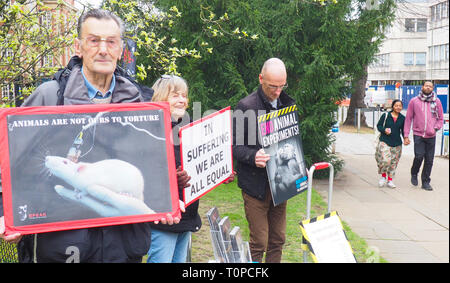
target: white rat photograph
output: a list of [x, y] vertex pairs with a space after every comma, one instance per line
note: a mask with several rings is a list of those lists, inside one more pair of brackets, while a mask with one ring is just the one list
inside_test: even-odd
[[[15, 214], [14, 225], [18, 226], [94, 218], [163, 213], [172, 212], [172, 199], [168, 169], [169, 162], [167, 148], [163, 118], [149, 121], [137, 121], [130, 123], [113, 123], [115, 116], [159, 115], [163, 117], [163, 110], [150, 110], [92, 113], [41, 114], [31, 115], [8, 115], [8, 123], [27, 120], [70, 119], [87, 120], [86, 124], [47, 125], [36, 127], [15, 127], [8, 132], [11, 175], [12, 206]], [[28, 216], [19, 215], [19, 207], [26, 207]]]
[[144, 179], [139, 169], [127, 162], [115, 159], [109, 159], [100, 161], [93, 163], [86, 163], [82, 162], [76, 163], [65, 157], [51, 156], [46, 156], [45, 165], [49, 170], [51, 174], [71, 185], [73, 189], [67, 188], [61, 185], [55, 185], [55, 191], [61, 196], [65, 198], [82, 204], [95, 211], [105, 217], [145, 214], [152, 214], [156, 213], [144, 203]]

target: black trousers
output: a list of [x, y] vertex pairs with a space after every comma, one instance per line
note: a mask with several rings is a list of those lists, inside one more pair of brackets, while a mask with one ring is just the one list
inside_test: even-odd
[[415, 156], [411, 170], [411, 175], [418, 175], [421, 165], [424, 160], [424, 164], [421, 175], [422, 184], [426, 183], [429, 184], [431, 179], [430, 178], [434, 158], [436, 137], [430, 138], [422, 138], [424, 137], [414, 135], [414, 152]]

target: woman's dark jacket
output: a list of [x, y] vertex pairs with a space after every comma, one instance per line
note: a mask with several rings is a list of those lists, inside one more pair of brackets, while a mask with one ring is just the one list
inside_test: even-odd
[[[197, 200], [189, 205], [184, 213], [181, 214], [181, 221], [177, 224], [169, 225], [160, 223], [158, 224], [150, 223], [151, 227], [158, 230], [176, 233], [180, 233], [189, 231], [193, 232], [197, 232], [201, 228], [202, 224], [201, 218], [198, 213], [199, 201]], [[178, 135], [180, 127], [188, 123], [183, 123], [183, 119], [180, 119], [176, 122], [172, 122], [172, 126], [174, 138], [174, 154], [175, 158], [176, 168], [181, 165], [180, 145], [179, 144], [179, 137]], [[180, 200], [183, 200], [183, 188], [178, 187], [179, 196]]]
[[[380, 137], [380, 141], [382, 141], [391, 147], [395, 147], [399, 146], [403, 144], [402, 138], [404, 133], [403, 132], [404, 125], [405, 121], [405, 116], [399, 113], [396, 121], [394, 122], [391, 112], [387, 112], [381, 116], [378, 122], [377, 127], [378, 131], [381, 133]], [[387, 135], [385, 132], [386, 127], [391, 129], [391, 135]], [[384, 121], [386, 116], [384, 115], [388, 115], [385, 124], [383, 128]]]

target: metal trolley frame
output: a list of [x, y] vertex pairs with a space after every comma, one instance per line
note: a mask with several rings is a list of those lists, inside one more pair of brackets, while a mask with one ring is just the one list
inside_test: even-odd
[[[315, 170], [320, 170], [328, 168], [330, 168], [328, 198], [327, 212], [330, 213], [331, 211], [331, 205], [333, 188], [334, 172], [334, 168], [332, 164], [327, 162], [320, 162], [312, 165], [309, 170], [308, 175], [307, 199], [307, 201], [306, 219], [311, 219], [311, 207], [312, 187], [313, 175]], [[307, 259], [307, 252], [303, 250], [303, 262], [308, 262]]]

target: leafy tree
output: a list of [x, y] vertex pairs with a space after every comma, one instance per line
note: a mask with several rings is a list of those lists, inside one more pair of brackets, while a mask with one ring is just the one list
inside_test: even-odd
[[[333, 122], [332, 113], [337, 110], [336, 101], [342, 98], [342, 89], [345, 85], [343, 64], [337, 64], [331, 31], [327, 31], [327, 24], [332, 26], [339, 11], [344, 18], [346, 12], [339, 10], [339, 3], [325, 4], [307, 1], [271, 1], [265, 0], [241, 1], [172, 1], [155, 1], [163, 9], [175, 3], [182, 14], [182, 24], [175, 29], [175, 36], [186, 44], [206, 41], [214, 48], [213, 54], [194, 60], [182, 60], [178, 66], [180, 71], [190, 84], [192, 101], [201, 101], [204, 109], [218, 109], [230, 104], [234, 107], [238, 101], [256, 89], [259, 84], [258, 75], [265, 60], [271, 57], [279, 57], [285, 62], [288, 73], [288, 93], [296, 99], [299, 109], [305, 156], [309, 165], [319, 161], [331, 161], [338, 170], [342, 163], [328, 151], [333, 138], [329, 133]], [[230, 37], [213, 38], [200, 27], [201, 17], [199, 17], [202, 5], [217, 15], [228, 14], [229, 24], [248, 34], [254, 34], [254, 40], [238, 41]], [[333, 28], [339, 29], [342, 25]]]
[[[154, 1], [138, 1], [141, 5], [145, 3], [152, 6], [157, 15], [165, 15], [176, 7], [177, 19], [171, 22], [170, 29], [153, 24], [146, 27], [155, 33], [155, 38], [164, 39], [168, 48], [175, 42], [176, 47], [199, 51], [199, 56], [180, 56], [176, 58], [176, 71], [186, 78], [190, 87], [190, 102], [199, 101], [203, 111], [209, 109], [218, 109], [230, 105], [234, 107], [238, 101], [256, 89], [259, 84], [258, 75], [265, 60], [271, 57], [279, 57], [285, 62], [288, 73], [288, 87], [287, 93], [296, 99], [301, 122], [301, 128], [305, 155], [308, 165], [321, 161], [332, 162], [338, 171], [343, 162], [330, 152], [330, 146], [334, 139], [329, 130], [334, 123], [333, 113], [337, 110], [336, 102], [342, 99], [353, 88], [347, 84], [358, 80], [377, 49], [383, 28], [388, 24], [392, 0], [385, 0], [381, 5], [379, 10], [367, 11], [363, 9], [362, 0], [317, 1], [309, 0], [287, 1], [255, 0], [249, 1], [227, 0], [156, 0]], [[148, 54], [140, 51], [140, 60], [147, 60]], [[161, 73], [155, 72], [149, 76], [152, 82]], [[153, 67], [152, 62], [146, 61], [148, 65]]]
[[172, 6], [164, 11], [158, 9], [154, 6], [153, 1], [121, 1], [114, 0], [110, 1], [104, 1], [102, 7], [114, 12], [126, 22], [126, 38], [131, 39], [136, 42], [137, 50], [134, 55], [137, 57], [137, 72], [136, 76], [139, 81], [143, 83], [151, 86], [154, 78], [164, 73], [179, 74], [177, 64], [177, 60], [183, 57], [200, 58], [201, 54], [197, 49], [181, 47], [177, 42], [176, 38], [170, 35], [176, 22], [178, 21], [181, 15], [176, 6]]
[[[30, 94], [34, 84], [38, 78], [48, 76], [56, 71], [60, 66], [58, 59], [65, 52], [66, 48], [71, 46], [75, 36], [76, 24], [75, 14], [72, 10], [68, 13], [62, 12], [67, 8], [62, 1], [57, 1], [57, 4], [51, 7], [46, 5], [39, 1], [22, 0], [13, 2], [7, 1], [2, 1], [0, 5], [0, 81], [2, 86], [16, 84], [21, 84], [23, 87], [19, 99], [23, 99], [25, 95]], [[14, 105], [15, 101], [11, 101], [6, 98], [2, 102], [2, 107]], [[43, 62], [48, 62], [55, 59], [56, 64], [43, 64]], [[28, 89], [26, 85], [30, 86]]]
[[[354, 7], [353, 17], [350, 22], [355, 33], [349, 50], [353, 50], [353, 56], [348, 56], [350, 60], [346, 71], [349, 73], [352, 87], [350, 105], [347, 114], [347, 118], [344, 124], [349, 125], [354, 125], [355, 121], [355, 112], [357, 108], [365, 108], [364, 102], [365, 90], [367, 79], [367, 67], [373, 60], [374, 56], [378, 51], [383, 39], [385, 38], [385, 29], [390, 26], [394, 18], [395, 9], [396, 5], [395, 0], [383, 0], [385, 1], [373, 0], [371, 2], [360, 0], [354, 2]], [[365, 126], [365, 115], [361, 112], [361, 122]]]

